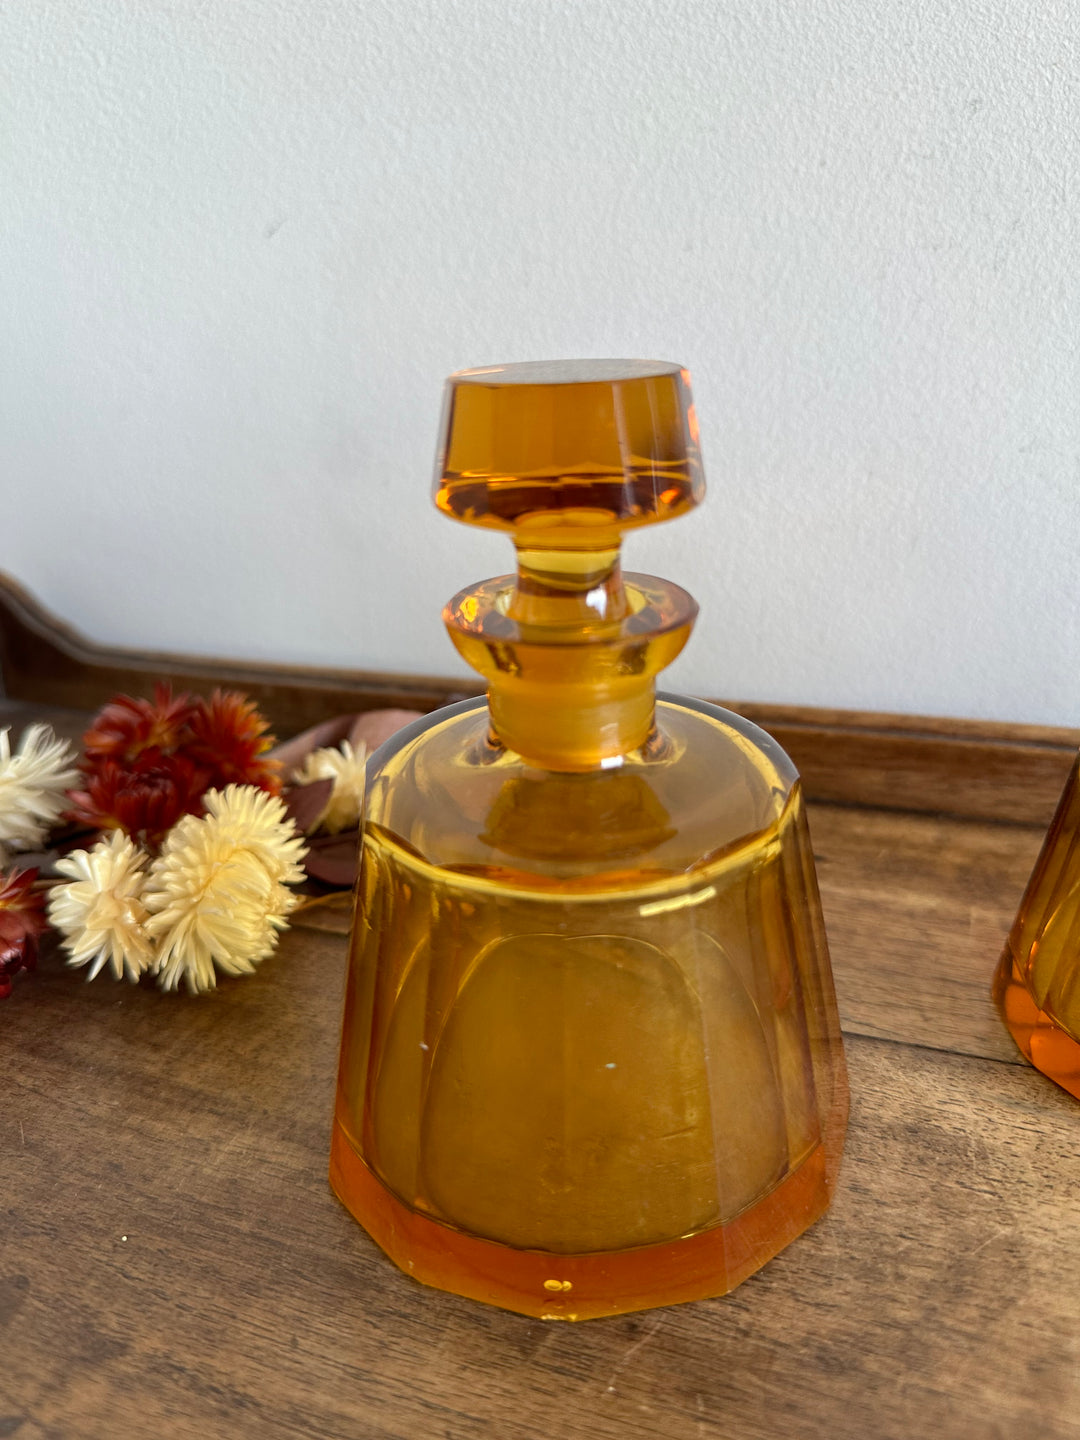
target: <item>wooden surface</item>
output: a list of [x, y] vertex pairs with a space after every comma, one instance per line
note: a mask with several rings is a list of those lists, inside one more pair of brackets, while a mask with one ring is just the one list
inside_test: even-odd
[[[1027, 1440], [1080, 1437], [1080, 1107], [1022, 1062], [991, 1008], [987, 986], [1043, 826], [932, 814], [932, 790], [919, 811], [816, 801], [809, 807], [850, 1065], [852, 1115], [836, 1201], [828, 1217], [727, 1298], [575, 1326], [543, 1324], [422, 1288], [393, 1268], [333, 1198], [325, 1180], [345, 948], [341, 936], [294, 928], [259, 973], [197, 1000], [103, 980], [88, 985], [51, 955], [0, 1004], [0, 1439], [357, 1437], [404, 1440], [682, 1440], [691, 1437]], [[1039, 736], [1017, 739], [1006, 789], [1019, 794]], [[25, 719], [33, 707], [8, 703], [0, 718]]]

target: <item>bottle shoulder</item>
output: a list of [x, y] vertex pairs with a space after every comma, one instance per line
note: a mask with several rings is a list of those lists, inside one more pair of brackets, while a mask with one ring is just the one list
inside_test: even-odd
[[436, 865], [560, 881], [634, 872], [643, 879], [681, 874], [776, 829], [797, 790], [798, 774], [779, 745], [750, 721], [703, 701], [662, 694], [656, 705], [656, 728], [646, 745], [603, 768], [580, 773], [539, 769], [490, 740], [487, 701], [482, 697], [440, 710], [396, 734], [371, 758], [368, 781], [367, 826]]

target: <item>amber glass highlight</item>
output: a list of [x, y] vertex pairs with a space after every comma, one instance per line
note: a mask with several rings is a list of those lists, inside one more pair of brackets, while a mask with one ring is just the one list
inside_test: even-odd
[[687, 379], [679, 367], [593, 361], [568, 367], [518, 366], [451, 377], [436, 502], [457, 518], [510, 531], [517, 547], [518, 572], [463, 590], [443, 612], [454, 645], [488, 682], [488, 697], [441, 711], [396, 736], [372, 758], [345, 1012], [331, 1168], [334, 1189], [390, 1256], [418, 1280], [547, 1319], [580, 1319], [727, 1292], [802, 1231], [827, 1207], [843, 1140], [848, 1097], [831, 975], [798, 777], [784, 753], [756, 727], [711, 705], [655, 694], [655, 676], [685, 645], [698, 607], [677, 585], [620, 571], [619, 540], [625, 528], [667, 518], [701, 499], [702, 485]]
[[1022, 901], [995, 976], [994, 996], [1003, 1018], [1022, 1052], [1037, 1068], [1080, 1099], [1080, 760], [1074, 765]]

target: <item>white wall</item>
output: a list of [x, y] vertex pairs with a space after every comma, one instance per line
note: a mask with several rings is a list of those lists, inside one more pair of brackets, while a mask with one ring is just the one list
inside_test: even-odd
[[443, 600], [470, 580], [509, 568], [509, 545], [438, 518], [427, 498], [443, 374], [462, 366], [549, 356], [639, 355], [680, 360], [693, 369], [711, 497], [699, 515], [633, 539], [630, 565], [681, 580], [703, 605], [697, 636], [669, 679], [688, 690], [753, 699], [1080, 724], [1080, 537], [1077, 189], [1078, 44], [1073, 0], [513, 0], [9, 0], [0, 10], [0, 564], [88, 634], [105, 642], [451, 674], [458, 667], [437, 618]]

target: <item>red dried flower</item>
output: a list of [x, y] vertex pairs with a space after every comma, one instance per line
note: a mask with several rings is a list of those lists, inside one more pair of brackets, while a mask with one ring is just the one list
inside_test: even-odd
[[168, 831], [185, 814], [202, 814], [202, 798], [207, 787], [206, 776], [184, 754], [167, 755], [155, 749], [145, 750], [132, 764], [122, 765], [108, 759], [88, 773], [85, 790], [69, 792], [76, 818], [104, 831], [119, 829], [150, 848], [156, 848]]
[[44, 895], [32, 889], [38, 875], [37, 868], [25, 871], [13, 871], [7, 878], [0, 874], [0, 998], [5, 998], [11, 993], [13, 976], [20, 970], [34, 970], [37, 959], [37, 942], [47, 925], [44, 910]]
[[202, 797], [206, 791], [233, 783], [253, 785], [275, 794], [280, 791], [280, 765], [265, 756], [274, 742], [264, 718], [241, 693], [216, 690], [209, 700], [184, 694], [173, 696], [170, 686], [158, 684], [153, 701], [119, 694], [104, 707], [84, 736], [84, 789], [70, 792], [74, 818], [103, 830], [120, 829], [150, 848], [157, 848], [166, 833], [185, 813], [203, 814]]
[[241, 694], [217, 689], [208, 700], [197, 697], [190, 720], [190, 740], [185, 744], [184, 753], [209, 774], [208, 787], [222, 788], [231, 783], [252, 785], [274, 794], [281, 792], [280, 763], [264, 758], [274, 743], [274, 737], [268, 733], [268, 724], [254, 704]]
[[182, 747], [188, 737], [190, 723], [194, 707], [188, 695], [183, 693], [174, 697], [168, 684], [157, 683], [154, 701], [122, 695], [117, 696], [102, 709], [82, 739], [87, 761], [98, 762], [109, 760], [133, 762], [150, 749], [169, 755]]

